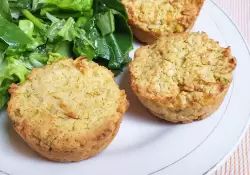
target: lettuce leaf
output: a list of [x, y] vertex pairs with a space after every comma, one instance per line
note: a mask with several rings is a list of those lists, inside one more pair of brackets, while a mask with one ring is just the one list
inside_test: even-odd
[[70, 10], [82, 12], [83, 11], [87, 11], [91, 9], [92, 8], [93, 0], [73, 0], [75, 1], [69, 0], [38, 0], [35, 5], [33, 1], [33, 6], [34, 6], [38, 7], [40, 3], [41, 5], [42, 3], [43, 7], [56, 7], [57, 9]]
[[0, 66], [0, 93], [1, 97], [0, 104], [0, 109], [6, 104], [9, 99], [9, 97], [8, 90], [11, 84], [17, 82], [22, 82], [26, 79], [26, 75], [28, 74], [30, 70], [29, 70], [23, 65], [22, 61], [16, 60], [11, 58], [7, 58]]
[[70, 17], [66, 22], [63, 18], [63, 20], [59, 20], [58, 22], [54, 22], [51, 26], [50, 28], [49, 26], [47, 33], [46, 31], [46, 35], [50, 42], [53, 42], [55, 40], [59, 40], [72, 41], [78, 36], [77, 29], [75, 27], [75, 23], [74, 19]]
[[98, 63], [113, 71], [116, 75], [123, 71], [123, 68], [130, 62], [129, 53], [132, 49], [133, 36], [127, 21], [128, 19], [126, 10], [123, 4], [118, 0], [25, 0], [1, 0], [0, 5], [0, 98], [0, 109], [6, 104], [9, 98], [8, 89], [12, 83], [21, 83], [26, 80], [26, 75], [34, 68], [41, 67], [61, 59], [65, 59], [71, 57], [75, 58], [79, 56], [83, 56]]
[[68, 58], [61, 55], [58, 53], [49, 53], [49, 58], [47, 64], [52, 64], [52, 63], [62, 59], [64, 59]]

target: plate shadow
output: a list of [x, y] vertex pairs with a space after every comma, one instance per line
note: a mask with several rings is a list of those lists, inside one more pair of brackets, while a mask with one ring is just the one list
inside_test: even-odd
[[34, 160], [35, 159], [42, 159], [44, 158], [40, 158], [40, 156], [28, 146], [25, 142], [17, 133], [12, 126], [11, 122], [8, 118], [5, 125], [6, 127], [6, 132], [8, 135], [10, 144], [9, 144], [13, 149], [16, 152], [20, 154], [22, 154], [26, 157], [30, 158]]

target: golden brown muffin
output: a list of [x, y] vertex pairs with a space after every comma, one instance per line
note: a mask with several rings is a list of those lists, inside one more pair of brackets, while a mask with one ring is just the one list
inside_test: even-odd
[[24, 84], [18, 85], [13, 85], [10, 90], [11, 95], [11, 99], [8, 105], [8, 113], [14, 128], [17, 132], [29, 145], [32, 148], [42, 156], [53, 161], [67, 162], [80, 161], [95, 155], [105, 149], [111, 143], [118, 131], [122, 118], [123, 113], [127, 110], [128, 106], [125, 92], [118, 87], [114, 80], [113, 75], [109, 70], [83, 58], [80, 58], [74, 61], [70, 59], [65, 59], [44, 67], [44, 68], [33, 69]]
[[130, 24], [134, 34], [140, 41], [150, 44], [154, 42], [158, 37], [166, 35], [176, 33], [180, 33], [189, 31], [193, 26], [200, 12], [200, 10], [205, 0], [120, 0], [125, 6], [128, 12], [129, 20], [129, 24]]
[[211, 39], [204, 33], [192, 33], [190, 34], [184, 33], [182, 34], [174, 35], [167, 37], [162, 37], [153, 44], [139, 48], [136, 52], [134, 61], [130, 64], [131, 84], [133, 90], [143, 105], [151, 111], [155, 115], [170, 122], [176, 123], [180, 122], [185, 123], [203, 119], [215, 112], [222, 102], [232, 81], [232, 73], [236, 66], [236, 60], [231, 54], [230, 48], [221, 48], [217, 42]]

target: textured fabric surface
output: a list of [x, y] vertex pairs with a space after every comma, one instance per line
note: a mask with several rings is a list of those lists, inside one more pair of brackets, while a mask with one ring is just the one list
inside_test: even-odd
[[[216, 172], [215, 171], [215, 175], [250, 175], [250, 166], [249, 162], [250, 158], [250, 127], [249, 129], [245, 136], [238, 147]], [[238, 27], [241, 31], [247, 42], [250, 43], [250, 0], [214, 0], [221, 8], [225, 10], [230, 17], [234, 20]]]
[[248, 43], [250, 43], [250, 0], [214, 0], [218, 5], [224, 9], [227, 13], [235, 22], [241, 31]]

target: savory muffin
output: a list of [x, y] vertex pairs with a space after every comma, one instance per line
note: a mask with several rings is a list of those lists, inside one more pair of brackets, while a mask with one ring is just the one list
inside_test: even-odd
[[68, 162], [84, 160], [98, 153], [106, 148], [114, 138], [118, 131], [122, 118], [123, 113], [127, 110], [128, 106], [125, 92], [118, 87], [114, 80], [113, 75], [109, 70], [83, 58], [78, 58], [77, 60], [65, 59], [44, 67], [35, 69], [29, 74], [25, 83], [18, 85], [13, 85], [10, 90], [11, 95], [11, 99], [8, 105], [8, 113], [14, 128], [21, 137], [37, 152], [42, 156], [53, 161]]
[[135, 36], [141, 41], [149, 44], [154, 42], [158, 38], [161, 36], [175, 33], [179, 33], [186, 32], [190, 30], [194, 24], [199, 14], [201, 8], [205, 0], [120, 0], [125, 6], [128, 12], [129, 20], [129, 24], [130, 24]]
[[221, 48], [217, 42], [211, 39], [204, 33], [192, 33], [190, 34], [184, 33], [161, 38], [151, 45], [141, 47], [136, 51], [134, 60], [130, 65], [131, 85], [133, 90], [143, 105], [151, 111], [155, 115], [170, 122], [176, 123], [180, 122], [185, 123], [203, 119], [216, 111], [222, 102], [232, 81], [232, 73], [236, 66], [236, 60], [231, 54], [230, 48]]

